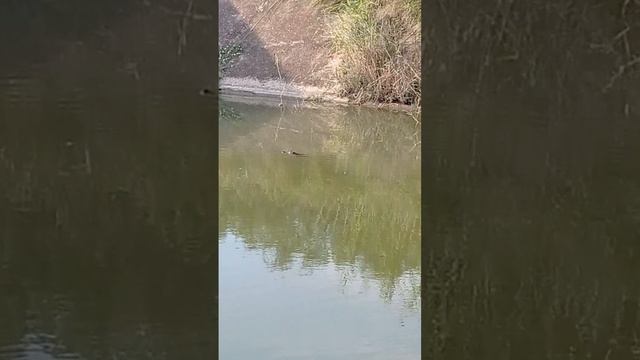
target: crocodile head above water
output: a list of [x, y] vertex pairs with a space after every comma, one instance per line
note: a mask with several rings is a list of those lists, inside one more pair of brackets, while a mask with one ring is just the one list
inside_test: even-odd
[[307, 156], [304, 154], [298, 153], [294, 151], [290, 150], [282, 150], [281, 152], [284, 154], [290, 155], [301, 156]]

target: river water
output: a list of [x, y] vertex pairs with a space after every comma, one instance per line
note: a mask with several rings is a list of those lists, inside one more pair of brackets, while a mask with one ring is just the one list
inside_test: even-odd
[[59, 359], [64, 358], [117, 359], [209, 359], [215, 356], [216, 313], [215, 180], [215, 104], [199, 96], [194, 88], [177, 86], [173, 88], [138, 87], [133, 82], [117, 81], [95, 85], [86, 83], [62, 84], [58, 75], [46, 69], [32, 69], [0, 77], [0, 263], [0, 358]]
[[427, 269], [423, 269], [425, 288], [424, 302], [425, 326], [423, 355], [433, 359], [633, 359], [638, 357], [639, 342], [638, 288], [640, 218], [640, 123], [637, 116], [627, 115], [617, 97], [595, 93], [590, 102], [580, 98], [577, 92], [567, 94], [560, 104], [544, 95], [507, 89], [486, 94], [470, 91], [439, 94], [425, 101], [430, 110], [424, 114], [425, 171], [428, 175], [425, 179], [425, 239]]
[[[197, 94], [215, 74], [216, 49], [202, 44], [214, 37], [215, 21], [198, 20], [191, 24], [189, 43], [179, 56], [174, 12], [183, 9], [180, 3], [149, 4], [141, 1], [3, 1], [0, 5], [1, 54], [0, 59], [0, 359], [215, 359], [217, 352], [216, 286], [217, 279], [216, 204], [217, 152], [215, 142], [217, 107], [213, 101]], [[201, 3], [196, 11], [206, 12]]]
[[[254, 99], [249, 103], [235, 97], [221, 102], [219, 175], [220, 217], [219, 231], [220, 263], [220, 354], [222, 359], [420, 359], [420, 133], [415, 121], [407, 116], [384, 111], [347, 108], [305, 108], [289, 102], [282, 108]], [[307, 156], [285, 155], [281, 150], [292, 150]]]
[[[358, 359], [418, 359], [420, 352], [420, 135], [414, 119], [395, 113], [349, 109], [302, 109], [291, 103], [281, 108], [233, 100], [222, 103], [219, 115], [217, 99], [197, 94], [215, 78], [216, 49], [210, 46], [216, 24], [205, 2], [195, 2], [193, 11], [199, 15], [186, 25], [180, 16], [185, 4], [180, 1], [143, 1], [67, 2], [30, 0], [3, 2], [0, 6], [0, 38], [4, 46], [0, 58], [0, 359], [214, 359]], [[176, 34], [176, 23], [189, 30], [186, 43]], [[289, 157], [279, 152], [288, 147], [308, 157]]]
[[[477, 43], [480, 54], [453, 49], [453, 55], [484, 69], [470, 80], [443, 71], [442, 89], [435, 81], [423, 103], [424, 142], [413, 120], [402, 115], [365, 109], [304, 107], [289, 101], [283, 109], [255, 98], [225, 97], [222, 102], [196, 94], [216, 78], [215, 23], [211, 1], [195, 1], [190, 21], [182, 15], [188, 5], [180, 0], [83, 1], [7, 0], [0, 5], [0, 359], [253, 359], [418, 359], [637, 359], [640, 352], [639, 284], [640, 262], [640, 125], [637, 98], [637, 69], [629, 67], [610, 88], [611, 75], [634, 58], [633, 26], [622, 23], [577, 42], [570, 32], [531, 31], [554, 51], [533, 46], [531, 54], [519, 55], [527, 74], [499, 65], [491, 76], [485, 56], [492, 43]], [[597, 49], [611, 39], [618, 39], [624, 57]], [[617, 21], [634, 4], [611, 5]], [[282, 154], [284, 148], [309, 155], [301, 157]], [[527, 2], [500, 2], [504, 7]], [[511, 50], [498, 54], [507, 61]], [[559, 15], [558, 24], [572, 23]], [[547, 60], [545, 72], [537, 62]]]

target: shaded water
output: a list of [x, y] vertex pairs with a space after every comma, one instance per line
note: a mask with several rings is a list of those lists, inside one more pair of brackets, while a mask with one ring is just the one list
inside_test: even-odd
[[39, 95], [19, 87], [38, 82], [0, 78], [0, 229], [0, 358], [12, 359], [21, 354], [49, 354], [50, 359], [72, 352], [83, 358], [184, 358], [210, 358], [214, 355], [215, 313], [215, 185], [215, 150], [211, 145], [213, 104], [183, 90], [161, 91], [162, 95], [131, 95], [129, 102], [122, 97], [129, 89], [116, 86], [96, 96], [97, 89], [80, 89], [67, 93], [47, 88]]
[[216, 70], [203, 71], [216, 62], [215, 49], [194, 46], [215, 36], [201, 36], [208, 31], [206, 24], [192, 24], [189, 47], [179, 57], [176, 52], [175, 17], [164, 10], [180, 10], [167, 0], [160, 8], [157, 2], [115, 1], [72, 2], [25, 0], [0, 3], [2, 54], [0, 58], [0, 359], [210, 359], [216, 357], [216, 193], [215, 104], [196, 94]]
[[[228, 100], [221, 102], [219, 171], [220, 221], [219, 227], [220, 269], [220, 357], [225, 360], [257, 358], [265, 359], [420, 359], [420, 160], [419, 129], [414, 121], [406, 116], [380, 111], [345, 109], [308, 109], [289, 104], [282, 109], [257, 103], [251, 104]], [[284, 148], [308, 155], [300, 157], [281, 154]]]
[[594, 0], [581, 1], [559, 0], [555, 1], [426, 1], [423, 33], [426, 74], [424, 99], [425, 233], [423, 245], [427, 252], [424, 279], [424, 357], [435, 360], [528, 359], [640, 359], [639, 277], [640, 267], [640, 75], [638, 64], [640, 9], [637, 2]]
[[639, 281], [640, 255], [640, 125], [637, 117], [627, 116], [615, 102], [598, 94], [592, 103], [584, 103], [567, 93], [563, 107], [543, 98], [528, 97], [513, 90], [479, 95], [469, 91], [430, 99], [424, 104], [432, 110], [425, 114], [425, 169], [430, 175], [425, 181], [425, 191], [429, 194], [425, 222], [428, 235], [423, 242], [428, 250], [427, 268], [423, 270], [425, 285], [425, 355], [432, 359], [634, 359], [640, 355]]

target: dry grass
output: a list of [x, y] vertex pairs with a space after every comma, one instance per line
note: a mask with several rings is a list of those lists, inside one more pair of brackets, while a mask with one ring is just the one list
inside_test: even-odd
[[421, 96], [420, 51], [420, 2], [414, 1], [382, 0], [362, 0], [348, 1], [319, 1], [334, 17], [330, 32], [335, 52], [340, 57], [340, 63], [337, 69], [337, 78], [342, 96], [346, 96], [359, 103], [376, 102], [411, 104], [419, 105]]

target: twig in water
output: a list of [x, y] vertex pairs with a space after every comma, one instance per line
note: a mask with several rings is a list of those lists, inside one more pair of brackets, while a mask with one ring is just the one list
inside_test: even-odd
[[282, 110], [278, 121], [278, 122], [276, 126], [275, 132], [274, 141], [275, 142], [277, 143], [280, 126], [281, 122], [283, 118], [283, 114]]
[[187, 28], [189, 24], [189, 20], [192, 16], [193, 0], [189, 0], [186, 10], [180, 22], [179, 20], [178, 29], [179, 40], [178, 43], [178, 52], [177, 50], [178, 55], [181, 55], [183, 51], [187, 44]]
[[85, 157], [85, 168], [87, 173], [90, 174], [92, 173], [91, 159], [89, 150], [87, 145], [85, 145], [84, 153]]
[[635, 65], [640, 64], [640, 56], [635, 57], [625, 64], [619, 66], [618, 70], [614, 73], [609, 82], [603, 89], [604, 90], [601, 91], [606, 92], [611, 89], [611, 88], [620, 77], [622, 77], [627, 70]]

